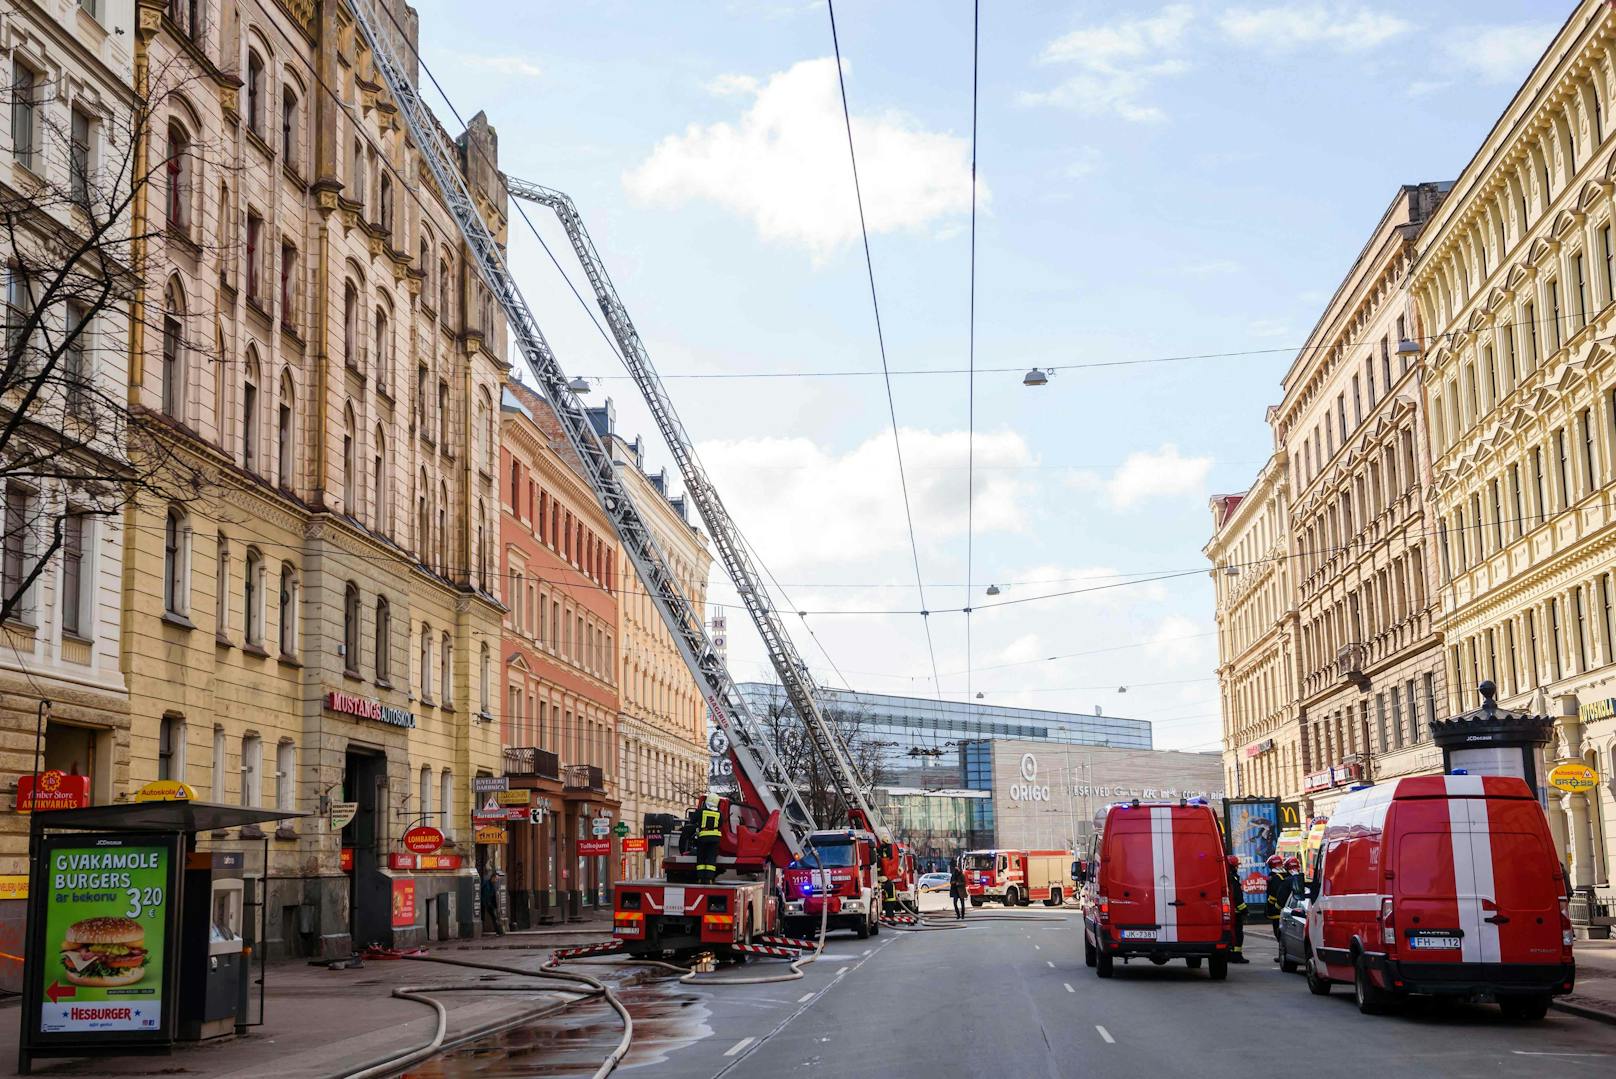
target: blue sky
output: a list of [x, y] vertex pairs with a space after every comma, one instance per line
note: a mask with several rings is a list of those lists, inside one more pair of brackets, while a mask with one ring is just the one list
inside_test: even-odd
[[[1455, 177], [1572, 6], [1568, 3], [1258, 3], [984, 3], [979, 115], [977, 367], [1016, 369], [1239, 351], [1236, 357], [1058, 372], [1045, 388], [1024, 389], [1018, 373], [982, 373], [976, 379], [974, 592], [966, 592], [967, 394], [963, 373], [893, 378], [940, 688], [945, 697], [1151, 718], [1159, 747], [1216, 748], [1218, 727], [1211, 589], [1200, 553], [1209, 531], [1208, 493], [1243, 489], [1272, 448], [1264, 413], [1293, 354], [1400, 183]], [[503, 168], [573, 195], [658, 367], [665, 375], [880, 371], [823, 3], [792, 0], [419, 3], [423, 56], [462, 112], [485, 109], [500, 134]], [[680, 412], [733, 514], [787, 592], [791, 609], [877, 613], [920, 609], [882, 379], [863, 376], [668, 380]], [[888, 351], [893, 369], [963, 369], [967, 355], [971, 6], [963, 0], [842, 0], [837, 13]], [[809, 616], [840, 677], [804, 631], [798, 645], [823, 680], [870, 691], [933, 694], [932, 661], [918, 614], [828, 613]], [[649, 421], [605, 344], [519, 218], [512, 226], [511, 259], [565, 369], [601, 378], [590, 398], [613, 397], [623, 430], [649, 432]], [[732, 613], [732, 666], [738, 679], [763, 678], [762, 651]], [[559, 228], [534, 208], [531, 217], [574, 280], [582, 282]], [[1199, 569], [1187, 575], [1045, 600], [1047, 594]], [[1017, 604], [988, 610], [983, 588], [996, 581]], [[712, 599], [732, 603], [735, 593], [715, 575]], [[970, 662], [962, 614], [973, 603]]]

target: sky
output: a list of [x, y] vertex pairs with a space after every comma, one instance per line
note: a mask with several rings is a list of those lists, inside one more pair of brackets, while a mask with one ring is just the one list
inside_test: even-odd
[[[1570, 2], [1260, 3], [1019, 2], [982, 4], [978, 85], [974, 394], [970, 365], [972, 6], [964, 0], [841, 0], [836, 15], [892, 393], [887, 397], [837, 85], [830, 24], [823, 1], [419, 0], [422, 57], [463, 117], [483, 109], [497, 129], [504, 171], [570, 193], [728, 509], [770, 573], [796, 644], [818, 679], [835, 687], [1150, 719], [1157, 748], [1219, 748], [1213, 585], [1201, 550], [1211, 534], [1210, 494], [1244, 490], [1273, 449], [1264, 409], [1279, 400], [1281, 377], [1400, 184], [1456, 177], [1572, 8]], [[546, 210], [526, 208], [555, 262], [513, 209], [510, 262], [564, 369], [592, 380], [589, 402], [613, 399], [621, 432], [647, 434], [651, 470], [671, 462], [614, 353], [558, 271], [589, 295], [564, 235]], [[738, 607], [729, 611], [731, 673], [741, 681], [771, 677], [764, 650]], [[709, 599], [733, 606], [738, 596], [716, 565]], [[1058, 368], [1044, 387], [1022, 386], [1031, 366]]]

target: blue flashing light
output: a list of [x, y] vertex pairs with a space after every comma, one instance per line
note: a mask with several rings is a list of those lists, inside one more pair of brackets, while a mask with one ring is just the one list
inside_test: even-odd
[[1368, 789], [1375, 784], [1370, 783], [1359, 783], [1349, 787], [1349, 792], [1353, 792]]
[[1454, 769], [1448, 774], [1458, 776], [1464, 776], [1469, 774], [1468, 769]]

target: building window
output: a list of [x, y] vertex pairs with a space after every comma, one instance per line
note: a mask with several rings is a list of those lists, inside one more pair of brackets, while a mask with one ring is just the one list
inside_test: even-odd
[[254, 807], [262, 804], [262, 739], [256, 735], [244, 735], [241, 742], [241, 771], [242, 777], [241, 804], [246, 807]]
[[451, 416], [449, 388], [447, 382], [440, 381], [438, 392], [439, 445], [447, 451], [450, 446], [450, 432]]
[[229, 543], [226, 536], [222, 533], [217, 536], [216, 549], [216, 636], [222, 640], [227, 639], [229, 630], [229, 608], [228, 595], [230, 579], [230, 564]]
[[93, 123], [88, 113], [74, 106], [70, 115], [69, 167], [70, 195], [73, 202], [88, 211], [90, 204], [90, 181], [94, 167]]
[[1612, 573], [1605, 573], [1600, 578], [1600, 598], [1604, 638], [1604, 657], [1607, 664], [1616, 662], [1616, 616], [1616, 612], [1613, 608]]
[[378, 307], [375, 314], [375, 328], [374, 341], [377, 351], [378, 366], [377, 375], [379, 387], [385, 391], [391, 384], [394, 346], [388, 315], [384, 308]]
[[1585, 267], [1585, 258], [1582, 252], [1578, 252], [1572, 259], [1574, 282], [1576, 293], [1575, 325], [1578, 331], [1585, 326], [1590, 313]]
[[357, 520], [359, 516], [359, 507], [357, 493], [359, 468], [357, 462], [357, 452], [353, 411], [351, 407], [345, 410], [342, 450], [343, 474], [343, 509], [351, 517]]
[[295, 171], [298, 167], [297, 139], [298, 99], [292, 88], [288, 86], [283, 88], [281, 114], [281, 151], [285, 166]]
[[62, 599], [62, 623], [64, 633], [81, 639], [87, 637], [86, 628], [84, 573], [85, 517], [81, 511], [70, 506], [63, 522], [62, 557], [63, 594]]
[[161, 347], [162, 407], [164, 414], [175, 419], [183, 419], [185, 369], [182, 336], [183, 307], [177, 283], [171, 283], [165, 292]]
[[211, 797], [214, 802], [223, 804], [227, 796], [227, 744], [225, 731], [221, 725], [215, 725], [213, 732], [211, 785]]
[[184, 781], [186, 774], [185, 754], [186, 744], [185, 721], [180, 717], [169, 713], [160, 719], [157, 765], [157, 779], [167, 781]]
[[387, 233], [389, 245], [393, 237], [393, 195], [391, 178], [384, 173], [379, 180], [379, 201], [380, 223], [383, 229]]
[[253, 133], [262, 137], [264, 133], [265, 74], [263, 62], [255, 50], [249, 49], [247, 54], [246, 69], [246, 109], [248, 126]]
[[249, 548], [246, 555], [244, 586], [244, 619], [246, 643], [252, 646], [263, 647], [263, 577], [264, 573], [262, 557], [256, 549]]
[[421, 632], [420, 645], [419, 679], [421, 688], [421, 698], [430, 702], [431, 695], [432, 669], [432, 633], [429, 625], [423, 624]]
[[294, 329], [297, 316], [297, 249], [291, 242], [283, 240], [280, 248], [279, 291], [280, 319], [285, 328]]
[[480, 648], [479, 685], [479, 711], [486, 715], [489, 711], [489, 703], [491, 668], [491, 653], [488, 645], [484, 643]]
[[1583, 408], [1579, 414], [1579, 426], [1583, 451], [1583, 476], [1582, 491], [1585, 496], [1592, 494], [1597, 484], [1596, 479], [1597, 468], [1595, 446], [1595, 433], [1590, 408]]
[[1561, 618], [1558, 597], [1551, 597], [1548, 602], [1549, 623], [1547, 627], [1550, 639], [1550, 656], [1552, 663], [1553, 678], [1556, 682], [1565, 676], [1561, 648]]
[[374, 667], [376, 682], [385, 684], [390, 683], [391, 621], [389, 603], [385, 597], [378, 597], [376, 602], [375, 617]]
[[440, 787], [439, 800], [441, 820], [441, 828], [446, 838], [452, 838], [452, 828], [453, 808], [455, 804], [453, 777], [452, 773], [447, 767], [440, 772]]
[[432, 813], [432, 790], [433, 778], [430, 766], [422, 765], [419, 776], [419, 816], [424, 819], [430, 817]]
[[295, 569], [287, 562], [281, 567], [278, 603], [279, 633], [279, 647], [281, 655], [288, 658], [297, 655], [298, 627], [298, 609], [299, 587]]
[[294, 743], [289, 740], [281, 740], [277, 747], [276, 792], [276, 807], [283, 811], [293, 811], [295, 807], [296, 780], [295, 749]]
[[344, 670], [349, 673], [358, 674], [358, 658], [360, 646], [361, 618], [361, 598], [359, 586], [350, 580], [345, 587], [343, 618]]
[[250, 353], [246, 371], [242, 400], [242, 456], [243, 466], [246, 470], [255, 472], [257, 468], [258, 428], [258, 370], [256, 356]]
[[1573, 600], [1578, 671], [1585, 672], [1589, 669], [1587, 639], [1586, 609], [1583, 586], [1577, 586], [1572, 589]]
[[165, 526], [164, 567], [164, 586], [165, 610], [172, 615], [184, 616], [188, 609], [188, 583], [190, 540], [189, 527], [181, 511], [177, 508], [171, 507], [167, 513]]
[[384, 430], [378, 425], [375, 434], [375, 448], [372, 466], [372, 497], [374, 509], [374, 523], [378, 530], [390, 531], [391, 523], [388, 511], [390, 494], [386, 463], [386, 440]]
[[17, 61], [13, 66], [11, 118], [14, 159], [26, 168], [38, 172], [38, 122], [40, 78], [32, 69]]
[[1573, 501], [1572, 487], [1569, 481], [1569, 462], [1565, 427], [1560, 427], [1554, 433], [1555, 459], [1556, 463], [1558, 486], [1557, 491], [1558, 499], [1557, 508], [1564, 509]]
[[362, 364], [358, 335], [358, 290], [352, 281], [345, 281], [343, 292], [343, 337], [344, 359], [348, 366], [358, 369]]
[[167, 130], [168, 154], [164, 166], [167, 226], [170, 230], [188, 238], [190, 231], [189, 200], [191, 187], [192, 163], [190, 159], [190, 139], [182, 126], [172, 122]]
[[440, 661], [440, 692], [442, 703], [446, 708], [453, 704], [453, 682], [452, 639], [448, 633], [444, 633], [441, 640]]

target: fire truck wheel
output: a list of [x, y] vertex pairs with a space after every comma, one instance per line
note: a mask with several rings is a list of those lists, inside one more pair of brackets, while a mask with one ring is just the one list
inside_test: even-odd
[[1095, 967], [1097, 962], [1097, 951], [1093, 943], [1085, 932], [1084, 937], [1084, 962], [1087, 967]]
[[857, 939], [862, 940], [868, 939], [870, 935], [870, 924], [867, 917], [862, 919], [858, 922], [855, 930]]
[[1052, 890], [1050, 898], [1044, 900], [1044, 905], [1051, 907], [1061, 906], [1063, 899], [1060, 888], [1056, 888]]
[[1031, 901], [1028, 892], [1024, 890], [1017, 890], [1017, 895], [1016, 906], [1025, 907], [1029, 906]]
[[1102, 950], [1097, 950], [1096, 963], [1096, 976], [1103, 979], [1110, 979], [1114, 972], [1114, 960], [1111, 954]]
[[1226, 979], [1228, 974], [1228, 956], [1221, 954], [1215, 954], [1209, 957], [1208, 970], [1210, 980], [1221, 981]]
[[1367, 961], [1361, 955], [1355, 965], [1354, 988], [1355, 1001], [1361, 1013], [1367, 1015], [1380, 1015], [1385, 1013], [1389, 1004], [1388, 995], [1384, 990], [1374, 985], [1370, 973]]
[[1331, 983], [1319, 973], [1314, 955], [1310, 945], [1306, 949], [1304, 960], [1305, 974], [1309, 991], [1315, 995], [1326, 995], [1330, 993]]
[[881, 930], [881, 924], [879, 916], [878, 914], [872, 921], [870, 929], [871, 935], [879, 935]]
[[971, 897], [970, 902], [971, 906], [979, 908], [979, 907], [983, 906], [984, 901], [982, 897]]
[[1020, 893], [1014, 886], [1006, 889], [1003, 904], [1006, 908], [1020, 905]]
[[1500, 998], [1498, 1002], [1505, 1019], [1513, 1022], [1530, 1021], [1538, 1021], [1545, 1018], [1550, 1002], [1550, 997], [1539, 994], [1527, 996], [1509, 996]]

